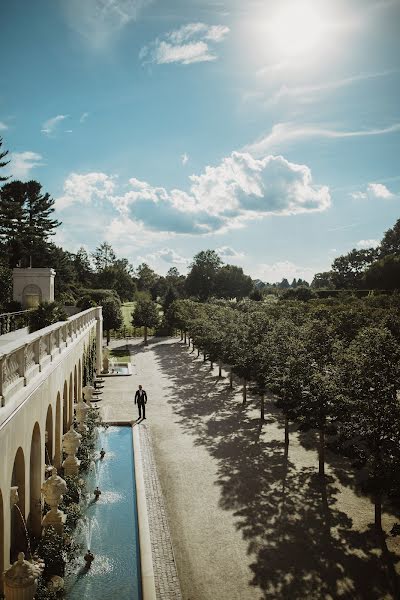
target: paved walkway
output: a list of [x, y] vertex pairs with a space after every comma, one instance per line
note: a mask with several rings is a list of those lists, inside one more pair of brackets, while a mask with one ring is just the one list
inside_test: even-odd
[[[133, 376], [107, 379], [102, 407], [104, 419], [110, 421], [131, 421], [138, 418], [132, 397], [140, 382], [148, 393], [146, 425], [138, 424], [150, 437], [162, 493], [184, 600], [256, 600], [265, 599], [332, 600], [338, 598], [357, 600], [380, 600], [393, 598], [383, 560], [370, 526], [373, 520], [373, 509], [369, 499], [358, 495], [351, 486], [354, 478], [348, 463], [327, 453], [327, 479], [323, 485], [315, 475], [318, 463], [313, 434], [304, 435], [292, 430], [289, 454], [284, 454], [282, 417], [271, 401], [266, 403], [266, 422], [260, 424], [258, 401], [250, 392], [248, 405], [243, 408], [239, 386], [230, 391], [225, 377], [219, 380], [217, 369], [213, 371], [176, 339], [153, 339], [145, 349], [138, 341], [131, 345]], [[384, 524], [388, 531], [395, 519], [385, 513]], [[398, 558], [389, 553], [387, 558], [393, 568]], [[396, 550], [396, 540], [390, 540], [389, 550]], [[113, 342], [118, 347], [124, 342]]]

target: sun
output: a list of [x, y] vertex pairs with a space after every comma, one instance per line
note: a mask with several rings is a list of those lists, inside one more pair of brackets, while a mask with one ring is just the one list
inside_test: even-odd
[[282, 56], [290, 57], [298, 55], [305, 55], [317, 50], [319, 44], [322, 42], [324, 34], [327, 28], [327, 24], [322, 17], [316, 10], [315, 4], [295, 1], [281, 9], [271, 19], [268, 27], [272, 45], [277, 53]]

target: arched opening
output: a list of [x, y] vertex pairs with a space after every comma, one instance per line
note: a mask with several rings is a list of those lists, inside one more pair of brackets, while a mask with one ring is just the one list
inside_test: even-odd
[[48, 407], [46, 419], [45, 447], [45, 461], [47, 465], [52, 465], [54, 457], [53, 438], [53, 419], [52, 408], [51, 403]]
[[61, 426], [62, 428], [61, 419], [61, 401], [60, 394], [59, 391], [57, 395], [56, 406], [55, 429], [54, 452], [54, 464], [57, 469], [60, 469], [62, 460], [61, 461], [62, 455], [61, 451], [62, 443], [62, 437], [61, 430], [62, 432]]
[[70, 374], [69, 385], [69, 422], [68, 420], [69, 426], [70, 426], [73, 421], [74, 416], [73, 401], [73, 382], [72, 373]]
[[79, 359], [78, 364], [78, 392], [77, 401], [79, 401], [82, 397], [82, 368], [81, 359]]
[[68, 403], [68, 394], [67, 383], [65, 380], [64, 384], [63, 393], [63, 434], [64, 432], [65, 434], [69, 427]]
[[30, 504], [28, 520], [27, 519], [29, 531], [37, 538], [41, 536], [41, 493], [42, 471], [42, 460], [40, 427], [36, 421], [33, 431], [31, 443], [30, 460]]
[[5, 531], [4, 522], [4, 514], [3, 499], [1, 489], [0, 492], [0, 595], [3, 590], [3, 574], [5, 566], [4, 563], [4, 529]]
[[74, 371], [74, 385], [73, 389], [74, 393], [74, 403], [77, 403], [78, 399], [78, 380], [77, 371], [77, 367], [75, 364]]
[[14, 462], [11, 482], [11, 486], [18, 486], [18, 502], [11, 507], [11, 532], [10, 555], [10, 562], [14, 562], [16, 559], [19, 552], [27, 552], [27, 545], [24, 521], [25, 515], [25, 462], [23, 450], [20, 446], [16, 453]]

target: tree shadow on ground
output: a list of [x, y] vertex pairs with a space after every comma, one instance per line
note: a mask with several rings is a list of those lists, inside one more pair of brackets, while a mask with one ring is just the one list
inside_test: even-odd
[[[201, 358], [196, 359], [177, 342], [153, 344], [152, 349], [161, 369], [168, 375], [172, 384], [167, 400], [171, 404], [183, 430], [195, 437], [195, 445], [205, 446], [217, 462], [217, 483], [221, 490], [220, 506], [234, 512], [237, 527], [247, 541], [253, 577], [249, 584], [262, 590], [262, 599], [319, 600], [323, 599], [380, 600], [394, 597], [384, 563], [380, 557], [380, 544], [372, 530], [361, 532], [352, 529], [352, 519], [337, 507], [338, 488], [333, 476], [321, 481], [313, 468], [297, 467], [290, 459], [290, 449], [285, 448], [284, 440], [269, 440], [263, 433], [269, 425], [254, 416], [254, 411], [241, 404], [236, 390], [230, 390], [226, 378], [215, 382], [215, 377]], [[267, 418], [273, 420], [281, 418], [278, 409], [268, 406]], [[389, 554], [388, 559], [394, 561], [396, 557]]]

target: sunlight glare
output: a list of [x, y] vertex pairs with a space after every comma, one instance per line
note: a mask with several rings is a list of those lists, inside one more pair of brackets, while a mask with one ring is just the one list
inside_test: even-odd
[[302, 55], [309, 53], [314, 50], [322, 39], [327, 24], [323, 20], [316, 10], [314, 6], [308, 3], [300, 3], [296, 2], [288, 5], [282, 9], [273, 17], [269, 27], [271, 34], [271, 40], [274, 47], [278, 54], [287, 56]]

